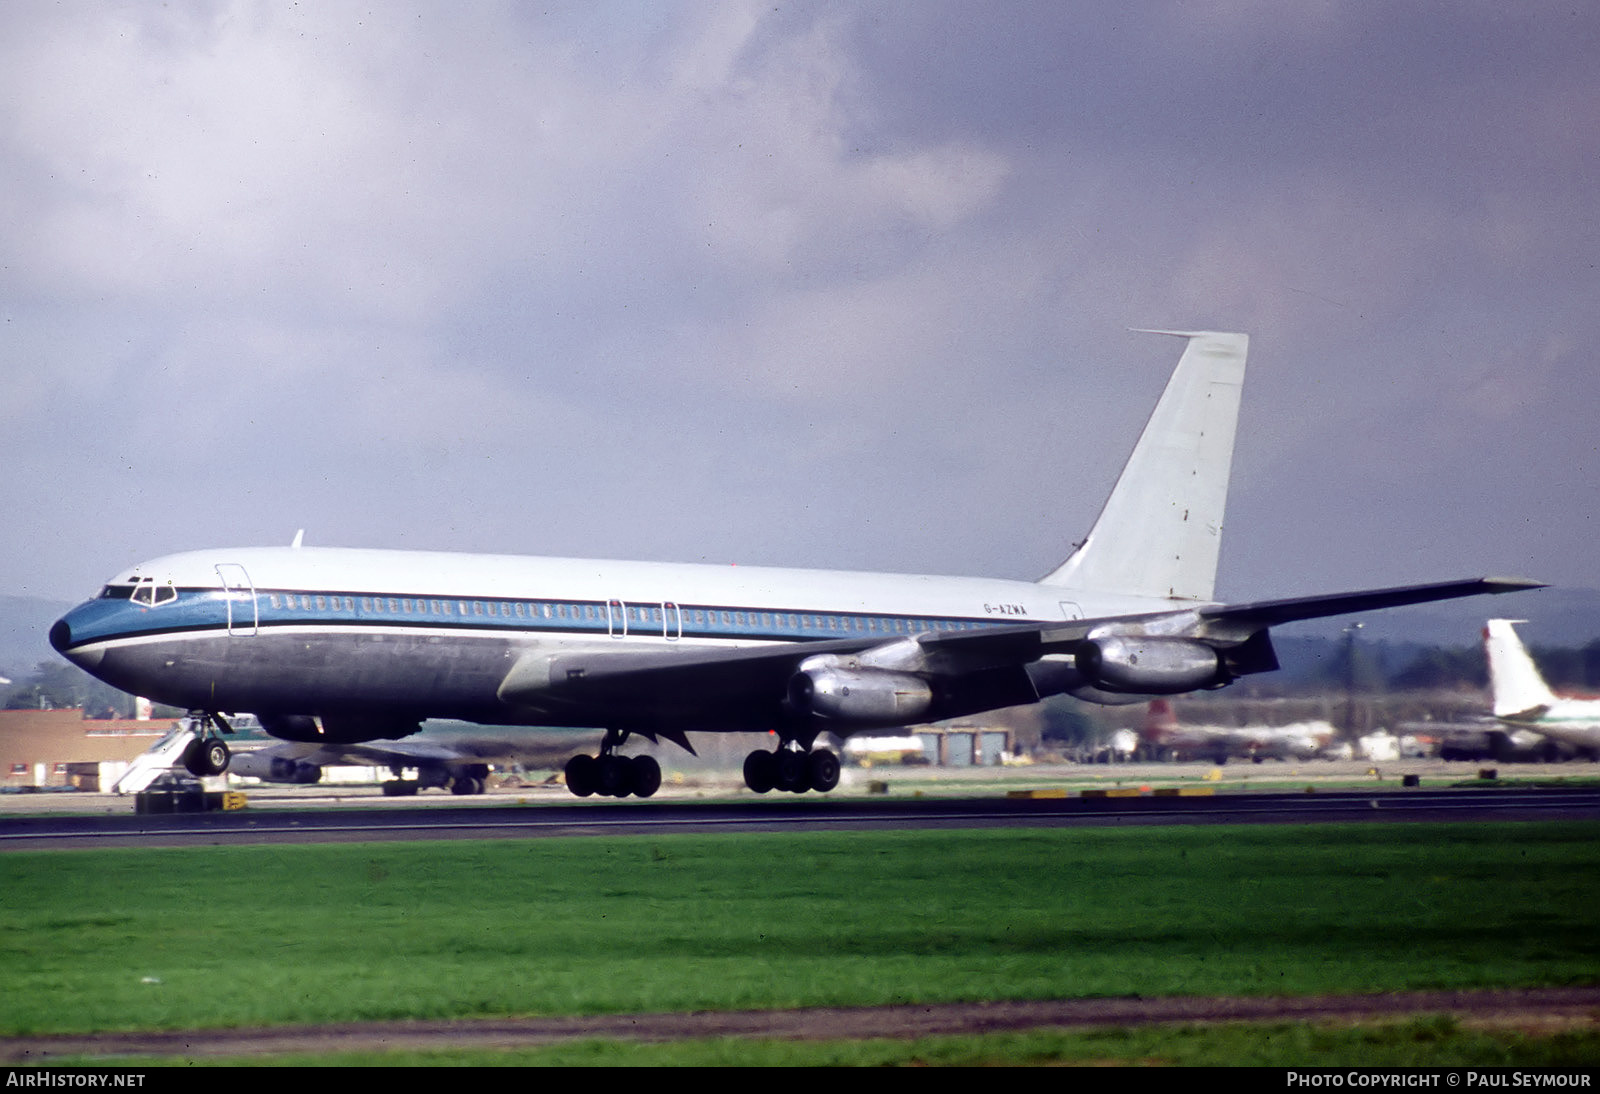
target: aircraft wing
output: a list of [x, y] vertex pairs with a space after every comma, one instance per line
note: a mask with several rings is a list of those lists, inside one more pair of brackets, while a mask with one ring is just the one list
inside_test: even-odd
[[1207, 620], [1253, 630], [1285, 623], [1477, 595], [1506, 593], [1546, 587], [1543, 583], [1517, 578], [1485, 578], [1257, 602], [1201, 610]]
[[[1092, 639], [1120, 636], [1186, 645], [1183, 654], [1227, 651], [1224, 666], [1231, 677], [1277, 668], [1264, 632], [1280, 623], [1474, 595], [1511, 592], [1540, 586], [1521, 579], [1478, 579], [1230, 605], [1213, 605], [1142, 614], [1055, 622], [1032, 622], [970, 630], [942, 630], [911, 636], [864, 636], [818, 643], [774, 644], [732, 649], [685, 648], [647, 651], [597, 649], [569, 652], [529, 651], [509, 672], [498, 690], [503, 702], [549, 712], [571, 712], [602, 704], [645, 733], [656, 730], [674, 741], [681, 735], [664, 728], [692, 717], [701, 729], [758, 729], [769, 719], [782, 717], [797, 673], [814, 669], [859, 673], [860, 690], [898, 686], [890, 678], [936, 681], [940, 701], [927, 712], [941, 718], [1025, 702], [1085, 684], [1068, 663]], [[1032, 666], [1052, 658], [1049, 674]], [[1170, 689], [1171, 693], [1210, 685], [1198, 683]]]
[[[354, 743], [314, 743], [288, 742], [236, 753], [229, 767], [234, 773], [277, 781], [316, 781], [315, 773], [328, 766], [364, 766], [413, 768], [447, 772], [498, 759], [513, 759], [512, 750], [459, 748], [431, 741], [374, 740]], [[303, 773], [304, 777], [297, 780], [296, 773]]]
[[322, 747], [321, 753], [329, 757], [321, 762], [356, 765], [390, 766], [446, 765], [478, 759], [459, 750], [427, 741], [376, 740]]

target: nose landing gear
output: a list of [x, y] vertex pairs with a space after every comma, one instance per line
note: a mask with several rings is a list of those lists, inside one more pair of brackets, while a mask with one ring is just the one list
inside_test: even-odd
[[230, 751], [224, 741], [216, 734], [218, 726], [224, 732], [232, 733], [232, 729], [220, 714], [208, 712], [191, 712], [187, 720], [194, 739], [183, 749], [182, 764], [193, 776], [202, 777], [221, 775], [227, 770], [230, 759]]

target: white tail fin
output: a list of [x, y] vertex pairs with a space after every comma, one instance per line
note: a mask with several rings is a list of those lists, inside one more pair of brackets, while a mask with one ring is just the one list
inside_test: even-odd
[[1489, 668], [1494, 716], [1507, 718], [1541, 710], [1558, 701], [1546, 684], [1514, 629], [1513, 624], [1522, 620], [1493, 619], [1488, 621], [1484, 631], [1485, 644]]
[[1207, 601], [1213, 598], [1237, 421], [1249, 339], [1241, 333], [1155, 331], [1188, 339], [1186, 349], [1089, 536], [1062, 565], [1041, 580], [1042, 584], [1142, 596]]

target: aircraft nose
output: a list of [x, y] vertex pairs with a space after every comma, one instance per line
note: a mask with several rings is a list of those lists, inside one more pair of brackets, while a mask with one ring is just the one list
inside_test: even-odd
[[102, 650], [71, 649], [74, 637], [69, 615], [60, 619], [53, 624], [48, 634], [48, 639], [52, 647], [64, 657], [83, 668], [90, 670], [99, 663], [104, 654]]

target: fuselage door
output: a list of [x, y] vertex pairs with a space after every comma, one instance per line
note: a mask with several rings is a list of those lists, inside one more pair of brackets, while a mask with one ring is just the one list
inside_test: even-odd
[[1083, 612], [1081, 608], [1077, 603], [1066, 601], [1061, 601], [1060, 604], [1064, 619], [1070, 620], [1083, 619]]
[[663, 625], [663, 637], [668, 641], [678, 640], [682, 634], [682, 612], [678, 605], [672, 602], [663, 602], [661, 606]]
[[612, 599], [607, 602], [608, 631], [612, 637], [617, 638], [625, 637], [628, 631], [627, 606], [623, 601]]
[[255, 589], [247, 572], [241, 564], [231, 563], [219, 563], [215, 567], [222, 584], [227, 614], [227, 629], [230, 636], [254, 636], [258, 633], [259, 611]]

